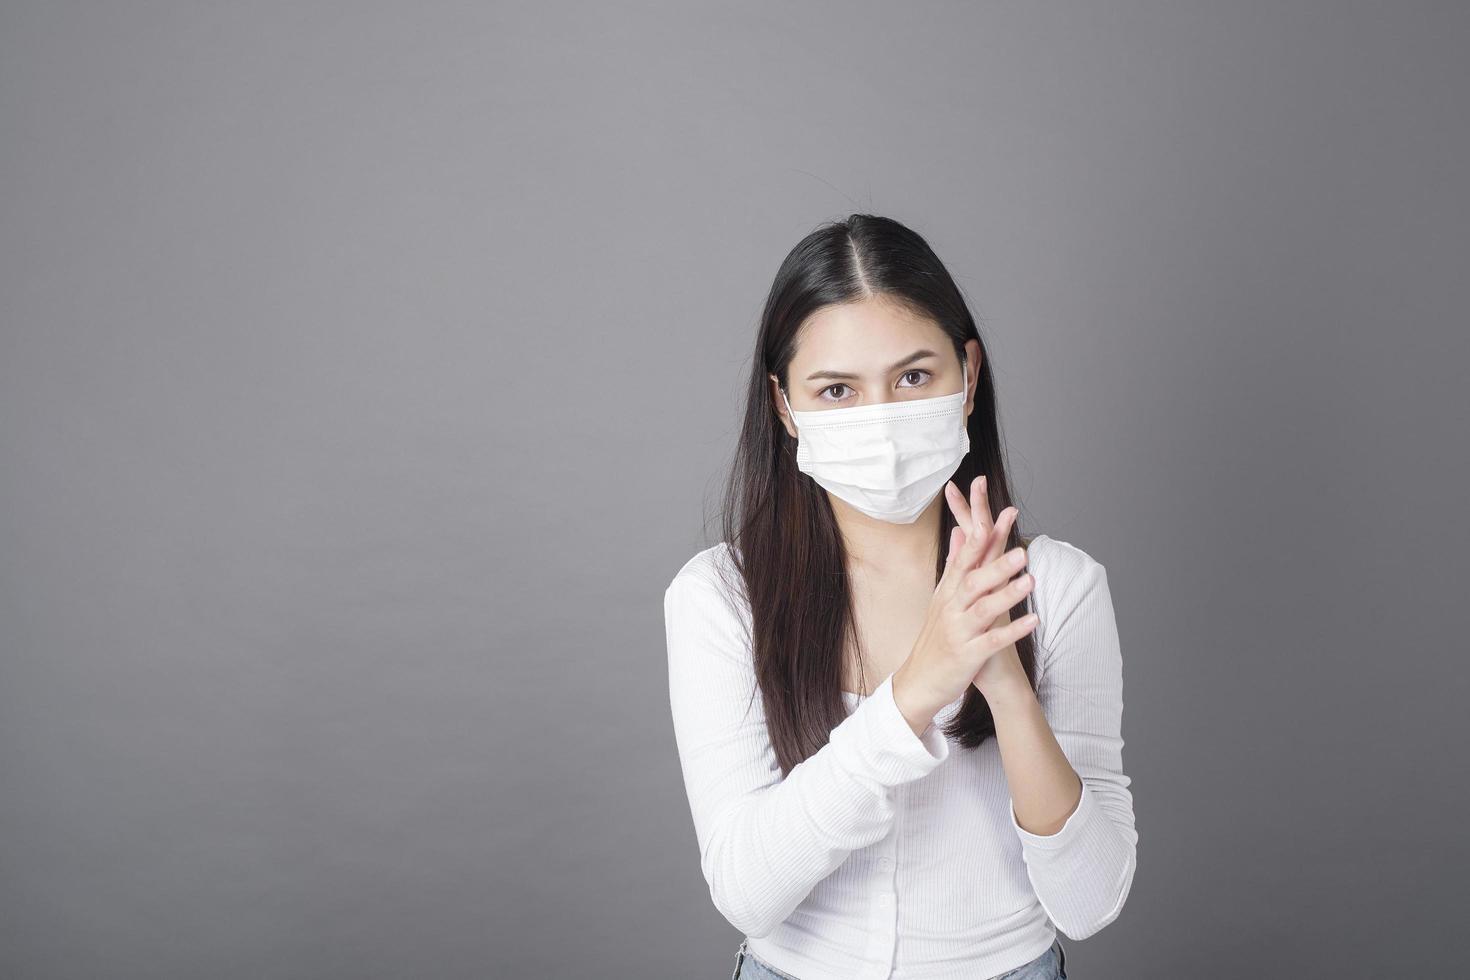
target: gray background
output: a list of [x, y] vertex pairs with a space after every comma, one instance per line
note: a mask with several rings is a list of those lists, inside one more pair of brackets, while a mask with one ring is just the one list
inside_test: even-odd
[[3, 4], [0, 20], [0, 973], [8, 977], [727, 977], [739, 937], [708, 902], [673, 745], [666, 685], [661, 589], [708, 536], [761, 303], [782, 255], [821, 221], [865, 209], [903, 219], [929, 238], [972, 300], [992, 355], [1026, 531], [1072, 541], [1108, 566], [1126, 657], [1126, 750], [1141, 837], [1138, 877], [1122, 918], [1070, 952], [1074, 977], [1398, 976], [1465, 963], [1466, 510], [1469, 13], [1463, 4], [1084, 2], [1065, 4]]

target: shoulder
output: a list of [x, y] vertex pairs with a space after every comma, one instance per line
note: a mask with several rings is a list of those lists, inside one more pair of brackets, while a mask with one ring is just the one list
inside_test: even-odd
[[1089, 553], [1073, 543], [1043, 534], [1035, 535], [1027, 547], [1028, 567], [1037, 580], [1033, 595], [1034, 609], [1041, 621], [1035, 635], [1044, 667], [1052, 661], [1060, 645], [1079, 628], [1086, 629], [1096, 622], [1099, 613], [1111, 618], [1112, 611], [1105, 566]]
[[696, 552], [678, 568], [665, 591], [687, 586], [696, 587], [701, 586], [721, 592], [729, 591], [738, 575], [731, 549], [727, 542], [721, 542]]
[[665, 590], [665, 606], [678, 602], [685, 602], [706, 606], [717, 605], [741, 615], [745, 610], [745, 592], [732, 548], [728, 543], [723, 541], [695, 553], [678, 568]]
[[1090, 554], [1071, 542], [1055, 538], [1043, 533], [1034, 536], [1027, 548], [1028, 566], [1037, 579], [1038, 586], [1065, 586], [1077, 583], [1085, 576], [1100, 574], [1105, 571], [1102, 565]]
[[731, 557], [728, 544], [722, 541], [713, 546], [697, 551], [678, 568], [669, 586], [691, 581], [714, 585], [725, 566], [730, 565]]

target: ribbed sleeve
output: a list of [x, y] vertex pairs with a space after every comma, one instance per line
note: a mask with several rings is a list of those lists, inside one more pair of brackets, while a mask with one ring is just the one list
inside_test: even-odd
[[722, 592], [694, 565], [685, 566], [667, 588], [664, 599], [670, 701], [678, 753], [701, 856], [701, 866], [716, 908], [749, 937], [765, 936], [791, 915], [817, 883], [828, 877], [853, 852], [886, 837], [894, 823], [894, 788], [924, 777], [947, 759], [951, 747], [936, 726], [916, 736], [894, 702], [890, 676], [831, 732], [829, 743], [782, 778], [755, 683], [747, 626]]
[[1077, 549], [1066, 551], [1077, 571], [1048, 594], [1047, 608], [1037, 610], [1045, 628], [1041, 654], [1045, 667], [1038, 694], [1042, 709], [1063, 752], [1081, 778], [1083, 787], [1078, 805], [1058, 832], [1044, 836], [1025, 831], [1016, 821], [1013, 800], [1008, 808], [1010, 821], [1021, 842], [1027, 874], [1042, 905], [1056, 926], [1070, 938], [1081, 940], [1098, 932], [1120, 914], [1134, 877], [1137, 840], [1130, 783], [1122, 768], [1122, 660], [1115, 616], [1104, 567]]

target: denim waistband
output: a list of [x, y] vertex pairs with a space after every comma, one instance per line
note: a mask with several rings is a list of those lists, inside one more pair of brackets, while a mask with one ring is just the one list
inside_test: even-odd
[[[1026, 975], [1023, 971], [1042, 962], [1052, 950], [1056, 950], [1058, 967], [1056, 976], [1062, 980], [1066, 980], [1066, 948], [1062, 941], [1060, 934], [1056, 934], [1052, 944], [1041, 954], [1029, 962], [1000, 975], [1001, 979], [1013, 975], [1019, 978]], [[735, 967], [730, 980], [740, 980], [742, 968], [749, 959], [758, 962], [761, 970], [784, 980], [800, 980], [776, 968], [757, 957], [749, 951], [749, 937], [744, 937], [738, 947]]]

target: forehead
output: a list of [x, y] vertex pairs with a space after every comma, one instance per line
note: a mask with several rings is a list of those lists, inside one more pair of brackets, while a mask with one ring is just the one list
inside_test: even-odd
[[790, 371], [793, 377], [803, 376], [810, 371], [828, 369], [861, 374], [877, 374], [897, 360], [921, 347], [942, 350], [949, 346], [947, 336], [935, 321], [883, 297], [871, 297], [855, 302], [824, 307], [810, 316], [798, 332]]

